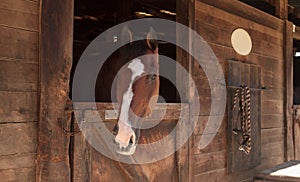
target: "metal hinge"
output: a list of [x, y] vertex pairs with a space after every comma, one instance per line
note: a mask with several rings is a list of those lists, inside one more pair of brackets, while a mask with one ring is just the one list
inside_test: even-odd
[[[75, 121], [73, 105], [71, 100], [68, 100], [66, 104], [64, 111], [68, 113], [65, 114], [69, 115], [65, 117], [65, 119], [60, 118], [57, 119], [58, 122], [61, 126], [62, 132], [67, 136], [74, 136], [79, 133], [81, 132], [81, 131]], [[70, 130], [65, 128], [64, 123], [65, 123], [68, 121], [63, 122], [63, 120], [66, 120], [67, 117], [68, 119], [71, 123], [70, 124], [71, 129]], [[73, 131], [73, 127], [77, 126], [77, 129]]]

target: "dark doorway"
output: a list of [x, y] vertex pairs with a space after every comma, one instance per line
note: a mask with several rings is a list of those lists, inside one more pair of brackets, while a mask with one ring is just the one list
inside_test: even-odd
[[294, 54], [293, 61], [293, 104], [296, 105], [300, 105], [300, 41], [295, 39], [293, 41]]
[[[150, 1], [146, 0], [121, 0], [101, 1], [93, 0], [89, 1], [79, 0], [75, 0], [74, 15], [74, 33], [73, 56], [73, 65], [71, 73], [71, 80], [70, 84], [72, 84], [72, 79], [77, 64], [81, 55], [88, 45], [100, 34], [111, 27], [129, 20], [152, 17], [150, 18], [162, 18], [176, 21], [176, 1], [168, 1], [154, 0]], [[104, 83], [100, 80], [104, 77], [101, 71], [99, 72], [95, 93], [96, 93], [95, 97], [97, 102], [111, 102], [111, 84], [114, 80], [109, 80]], [[170, 81], [162, 77], [161, 76], [160, 94], [166, 102], [179, 102], [177, 89]], [[159, 42], [159, 54], [166, 56], [176, 61], [176, 46], [165, 42]], [[160, 64], [160, 72], [166, 70], [173, 69], [172, 76], [176, 77], [176, 65], [166, 65]], [[103, 40], [103, 45], [108, 45], [113, 43], [115, 35], [111, 35], [107, 40]], [[114, 62], [109, 59], [105, 63], [108, 68], [114, 69]], [[176, 36], [176, 30], [174, 26], [174, 33], [170, 32], [170, 36]], [[82, 99], [81, 101], [90, 101]]]

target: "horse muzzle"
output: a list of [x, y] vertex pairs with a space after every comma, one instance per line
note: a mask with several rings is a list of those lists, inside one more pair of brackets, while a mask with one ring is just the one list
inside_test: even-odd
[[116, 152], [123, 155], [133, 155], [136, 149], [138, 138], [138, 137], [135, 132], [130, 127], [126, 126], [127, 127], [118, 127], [117, 131], [114, 131], [115, 135], [114, 142], [117, 146], [116, 148]]

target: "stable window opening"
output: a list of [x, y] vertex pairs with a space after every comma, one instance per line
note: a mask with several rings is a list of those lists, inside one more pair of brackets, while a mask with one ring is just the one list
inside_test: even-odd
[[[137, 1], [127, 0], [96, 1], [96, 0], [91, 1], [75, 0], [74, 15], [74, 28], [73, 51], [73, 64], [71, 72], [70, 91], [70, 98], [72, 98], [72, 80], [76, 66], [82, 54], [89, 44], [100, 34], [110, 28], [118, 24], [131, 20], [150, 17], [153, 18], [162, 18], [175, 21], [176, 19], [176, 1], [170, 1], [166, 2], [162, 1], [151, 1], [141, 0]], [[95, 92], [95, 96], [96, 102], [112, 102], [111, 87], [115, 72], [110, 70], [116, 69], [113, 61], [118, 61], [116, 60], [112, 60], [108, 59], [105, 63], [109, 71], [101, 70], [98, 75]], [[159, 93], [162, 99], [157, 102], [177, 103], [180, 102], [178, 91], [175, 85], [165, 78], [160, 76], [160, 88]], [[171, 58], [172, 60], [176, 60], [176, 46], [166, 42], [161, 41], [158, 46], [159, 48], [159, 54]], [[165, 65], [160, 62], [160, 72], [167, 70], [175, 70], [170, 72], [170, 76], [176, 78], [176, 65]], [[108, 46], [119, 39], [117, 31], [116, 35], [112, 35], [105, 40], [103, 40], [103, 46]], [[170, 32], [170, 36], [174, 36], [176, 39], [176, 27], [174, 27], [174, 32]], [[78, 101], [89, 102], [92, 100], [87, 100], [83, 99]], [[114, 74], [109, 76], [103, 75], [109, 73]], [[103, 81], [104, 78], [109, 80]], [[158, 35], [161, 32], [157, 32]]]

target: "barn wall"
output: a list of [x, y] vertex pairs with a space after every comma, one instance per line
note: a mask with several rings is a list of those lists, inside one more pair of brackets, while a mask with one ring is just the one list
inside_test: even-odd
[[0, 3], [0, 90], [0, 175], [1, 181], [34, 181], [35, 177], [36, 142], [37, 138], [38, 98], [38, 74], [39, 70], [38, 55], [38, 32], [39, 28], [38, 24], [39, 4], [38, 0], [1, 0]]
[[[194, 164], [193, 168], [194, 181], [200, 181], [204, 179], [207, 181], [236, 181], [251, 180], [254, 174], [261, 170], [283, 162], [285, 153], [284, 148], [284, 62], [284, 54], [283, 49], [284, 41], [283, 34], [285, 25], [283, 21], [277, 18], [259, 11], [249, 6], [237, 1], [232, 1], [226, 0], [221, 3], [216, 1], [202, 0], [195, 1], [195, 30], [207, 41], [218, 58], [223, 68], [225, 75], [227, 71], [226, 67], [229, 60], [243, 59], [247, 63], [255, 64], [261, 66], [261, 75], [262, 84], [273, 91], [266, 91], [261, 93], [261, 164], [256, 168], [234, 174], [228, 174], [227, 157], [228, 159], [227, 132], [227, 115], [224, 116], [222, 125], [216, 136], [210, 145], [201, 151], [197, 149], [199, 140], [202, 136], [203, 130], [208, 118], [209, 109], [204, 109], [202, 104], [209, 103], [211, 99], [207, 79], [200, 66], [196, 62], [194, 69], [194, 77], [197, 81], [197, 85], [202, 109], [198, 124], [195, 133], [194, 154], [193, 158]], [[253, 46], [251, 54], [245, 57], [239, 57], [232, 48], [230, 39], [232, 31], [239, 27], [246, 29], [252, 38]], [[216, 117], [223, 113], [216, 113]]]

